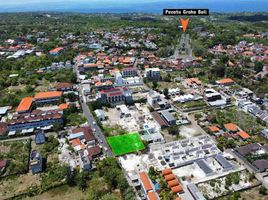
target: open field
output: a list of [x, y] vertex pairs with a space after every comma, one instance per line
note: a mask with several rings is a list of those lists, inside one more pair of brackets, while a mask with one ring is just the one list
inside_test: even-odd
[[25, 192], [30, 188], [32, 188], [39, 187], [41, 183], [40, 182], [40, 175], [32, 175], [32, 173], [28, 173], [28, 174], [17, 176], [8, 177], [1, 180], [0, 185], [0, 199], [4, 199], [14, 197], [12, 196], [17, 195]]
[[27, 197], [26, 200], [45, 200], [49, 199], [52, 200], [56, 200], [60, 199], [62, 200], [77, 199], [81, 200], [83, 199], [87, 199], [87, 193], [82, 191], [77, 188], [79, 187], [70, 187], [66, 185], [64, 185], [50, 190], [39, 195], [32, 197]]
[[145, 147], [138, 134], [139, 133], [131, 133], [129, 134], [117, 136], [108, 137], [108, 143], [111, 147], [114, 154], [118, 156], [121, 155], [133, 152], [144, 149]]
[[208, 116], [209, 115], [213, 118], [215, 123], [218, 123], [219, 125], [223, 125], [227, 123], [235, 123], [242, 129], [253, 135], [259, 132], [264, 129], [264, 126], [259, 123], [257, 119], [249, 114], [244, 112], [244, 111], [236, 109], [237, 108], [227, 108], [229, 109], [216, 110], [208, 112]]
[[28, 170], [28, 164], [30, 149], [30, 143], [32, 143], [28, 140], [20, 140], [22, 141], [5, 142], [1, 142], [0, 145], [0, 160], [3, 159], [7, 159], [9, 164], [8, 165], [4, 173], [0, 175], [5, 176], [7, 175], [20, 174], [26, 173]]

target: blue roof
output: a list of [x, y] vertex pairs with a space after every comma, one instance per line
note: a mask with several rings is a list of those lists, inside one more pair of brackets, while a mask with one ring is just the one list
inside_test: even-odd
[[37, 144], [41, 144], [45, 143], [45, 137], [44, 133], [37, 133], [35, 137], [35, 143]]
[[68, 137], [68, 139], [71, 140], [77, 138], [84, 138], [84, 133], [82, 132], [78, 132], [80, 133], [70, 134]]

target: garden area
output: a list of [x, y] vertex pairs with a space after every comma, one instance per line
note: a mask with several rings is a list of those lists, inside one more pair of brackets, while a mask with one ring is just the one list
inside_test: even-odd
[[213, 199], [233, 193], [244, 189], [253, 187], [259, 184], [259, 182], [255, 179], [254, 174], [252, 174], [245, 170], [242, 171], [229, 174], [226, 176], [215, 179], [202, 183], [198, 184], [198, 189], [202, 192], [206, 199]]
[[208, 116], [210, 116], [210, 121], [214, 124], [218, 124], [222, 126], [223, 125], [227, 123], [235, 123], [243, 130], [251, 134], [252, 135], [257, 133], [264, 129], [264, 126], [258, 122], [257, 118], [256, 118], [245, 112], [241, 110], [236, 109], [238, 108], [230, 107], [232, 108], [218, 110], [214, 110], [207, 113]]
[[31, 141], [29, 140], [22, 140], [18, 141], [6, 142], [1, 142], [0, 145], [0, 160], [8, 160], [8, 164], [6, 170], [0, 174], [2, 175], [0, 176], [5, 176], [17, 174], [23, 174], [28, 172], [28, 166], [29, 156], [31, 148]]

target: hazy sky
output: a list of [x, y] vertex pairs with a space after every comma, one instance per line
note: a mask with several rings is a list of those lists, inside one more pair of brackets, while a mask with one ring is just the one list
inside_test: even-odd
[[[8, 5], [25, 4], [29, 4], [36, 3], [40, 4], [53, 3], [55, 4], [60, 3], [66, 3], [64, 4], [73, 3], [90, 3], [88, 2], [97, 3], [112, 3], [112, 2], [117, 4], [134, 3], [139, 3], [156, 2], [160, 2], [171, 1], [169, 0], [0, 0], [0, 5]], [[217, 3], [218, 0], [172, 0], [175, 2], [209, 2], [213, 3], [213, 2]], [[266, 1], [264, 0], [234, 0], [236, 1], [244, 1], [249, 2], [249, 1], [253, 2], [260, 1]], [[225, 0], [231, 2], [232, 0]]]
[[160, 11], [162, 9], [168, 7], [168, 8], [177, 7], [193, 8], [197, 7], [208, 8], [215, 11], [242, 11], [268, 11], [268, 0], [0, 0], [0, 12], [27, 11], [79, 11], [85, 9], [114, 9], [119, 9], [126, 8], [129, 10], [137, 11], [154, 10]]

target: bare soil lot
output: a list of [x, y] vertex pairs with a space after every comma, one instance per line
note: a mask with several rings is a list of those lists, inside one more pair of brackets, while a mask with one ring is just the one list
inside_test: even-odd
[[22, 193], [26, 191], [28, 188], [32, 187], [36, 187], [40, 186], [40, 175], [32, 175], [32, 173], [28, 173], [28, 174], [18, 176], [10, 177], [5, 178], [0, 181], [0, 199], [6, 199]]

